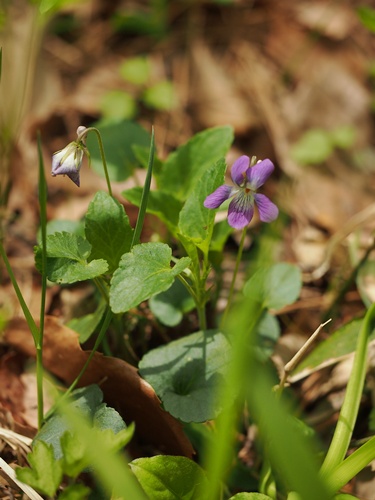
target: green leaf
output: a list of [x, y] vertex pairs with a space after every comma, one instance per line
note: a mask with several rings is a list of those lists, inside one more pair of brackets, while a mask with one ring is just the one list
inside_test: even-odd
[[149, 307], [156, 318], [164, 325], [173, 327], [180, 323], [184, 314], [194, 309], [195, 305], [194, 300], [180, 280], [175, 280], [171, 287], [167, 291], [157, 294], [150, 298], [149, 303]]
[[32, 452], [28, 454], [27, 458], [31, 468], [17, 468], [16, 473], [17, 477], [20, 481], [24, 482], [42, 493], [50, 497], [53, 497], [62, 480], [63, 473], [61, 461], [56, 461], [54, 456], [53, 447], [44, 442], [40, 441], [33, 446]]
[[81, 262], [86, 260], [90, 254], [91, 250], [91, 246], [89, 242], [82, 237], [78, 235], [66, 232], [62, 232], [60, 233], [55, 233], [47, 237], [47, 253], [48, 257], [59, 258], [59, 257], [73, 260]]
[[[179, 214], [183, 206], [182, 202], [176, 199], [172, 194], [161, 191], [150, 191], [146, 210], [148, 214], [152, 214], [159, 218], [168, 228], [175, 235], [178, 222]], [[122, 192], [122, 196], [138, 207], [140, 206], [142, 193], [142, 188], [138, 187], [135, 187]]]
[[[106, 124], [99, 122], [93, 125], [100, 130], [105, 152], [110, 179], [116, 182], [123, 181], [132, 175], [134, 168], [138, 165], [132, 149], [133, 145], [138, 145], [148, 147], [150, 142], [150, 135], [139, 125], [130, 121], [124, 120], [120, 122]], [[93, 169], [104, 178], [104, 172], [99, 148], [97, 143], [96, 134], [88, 134], [87, 141], [87, 146], [90, 152], [91, 160]]]
[[356, 136], [356, 129], [352, 126], [340, 126], [331, 131], [330, 134], [332, 142], [336, 147], [344, 149], [351, 147], [354, 143]]
[[168, 111], [173, 109], [176, 105], [177, 101], [177, 97], [174, 88], [173, 83], [168, 81], [161, 81], [152, 86], [148, 87], [144, 92], [142, 98], [144, 104], [152, 108], [163, 111]]
[[67, 326], [79, 334], [79, 341], [81, 344], [87, 341], [94, 332], [98, 326], [103, 317], [107, 304], [103, 298], [99, 303], [94, 312], [79, 318], [74, 318], [66, 324]]
[[148, 497], [154, 500], [175, 500], [179, 499], [190, 500], [202, 500], [201, 492], [201, 488], [207, 484], [207, 478], [205, 473], [201, 467], [191, 460], [185, 457], [179, 456], [173, 456], [162, 455], [149, 458], [141, 458], [131, 461], [129, 465]]
[[333, 151], [333, 146], [330, 134], [329, 132], [322, 129], [312, 129], [307, 131], [292, 148], [291, 153], [294, 160], [302, 164], [318, 164], [323, 162], [329, 158]]
[[[325, 340], [316, 346], [314, 350], [301, 362], [293, 373], [295, 375], [301, 373], [305, 370], [310, 371], [324, 363], [325, 366], [333, 364], [345, 356], [355, 352], [358, 335], [363, 319], [355, 319], [341, 327], [333, 333]], [[368, 339], [372, 340], [375, 339], [375, 328]]]
[[173, 194], [177, 199], [186, 200], [195, 184], [201, 177], [204, 172], [227, 153], [233, 141], [233, 131], [232, 127], [226, 126], [206, 130], [196, 135], [170, 155], [165, 162], [158, 181], [159, 187], [164, 191]]
[[[230, 356], [231, 349], [228, 341], [222, 333], [212, 330], [194, 333], [148, 352], [139, 363], [140, 375], [150, 383], [161, 400], [165, 409], [175, 417], [185, 422], [203, 422], [217, 417], [221, 410], [221, 403], [215, 399], [216, 388], [225, 381], [226, 371]], [[233, 390], [233, 399], [237, 391]]]
[[357, 11], [358, 16], [363, 25], [369, 30], [374, 33], [375, 33], [375, 11], [373, 8], [365, 6], [361, 6], [356, 9]]
[[[92, 385], [87, 387], [73, 391], [72, 394], [73, 401], [70, 403], [72, 407], [78, 410], [93, 422], [94, 427], [101, 430], [111, 429], [116, 434], [127, 427], [118, 412], [102, 403], [103, 397], [103, 393], [97, 385]], [[60, 459], [63, 455], [60, 442], [62, 436], [71, 429], [64, 416], [54, 414], [45, 424], [34, 439], [35, 442], [42, 441], [52, 446], [55, 458]]]
[[103, 116], [102, 124], [104, 122], [107, 124], [116, 123], [125, 119], [131, 119], [135, 117], [137, 113], [137, 103], [131, 94], [122, 90], [113, 90], [106, 93], [102, 98], [100, 102], [100, 110]]
[[215, 224], [210, 244], [210, 251], [215, 252], [222, 252], [225, 244], [229, 237], [233, 232], [233, 228], [228, 224], [227, 219], [219, 222]]
[[171, 286], [176, 276], [182, 272], [190, 263], [190, 259], [185, 257], [181, 259], [172, 267], [170, 265], [172, 254], [171, 248], [167, 245], [162, 243], [144, 243], [146, 244], [135, 245], [130, 253], [124, 254], [121, 259], [118, 269], [114, 273], [111, 283], [110, 296], [110, 303], [113, 313], [125, 312], [138, 305], [143, 301], [149, 299], [151, 296], [166, 290]]
[[[78, 221], [64, 220], [53, 219], [47, 223], [46, 230], [47, 236], [51, 235], [55, 233], [64, 233], [62, 232], [72, 233], [84, 237], [84, 226], [82, 221]], [[41, 244], [41, 232], [39, 228], [37, 236], [37, 241], [40, 246]]]
[[130, 250], [133, 232], [123, 206], [120, 203], [105, 192], [99, 190], [90, 204], [85, 219], [85, 232], [87, 240], [91, 243], [92, 247], [90, 259], [105, 259], [108, 263], [109, 267], [108, 272], [112, 274], [118, 266], [121, 256]]
[[230, 498], [229, 500], [272, 500], [272, 498], [267, 495], [265, 495], [261, 493], [256, 493], [240, 492], [242, 493], [238, 493]]
[[269, 309], [280, 309], [285, 306], [292, 303], [298, 298], [302, 284], [301, 272], [297, 266], [287, 263], [278, 263], [268, 268], [266, 267], [259, 269], [246, 283], [244, 289], [245, 296], [261, 302], [264, 308]]
[[[73, 260], [61, 258], [47, 258], [47, 264], [46, 273], [49, 280], [61, 284], [69, 284], [81, 281], [89, 280], [102, 275], [106, 273], [108, 269], [108, 265], [106, 261], [102, 260], [94, 260], [89, 263], [77, 262]], [[40, 247], [38, 247], [36, 251], [35, 260], [37, 269], [40, 270], [41, 254]]]
[[203, 203], [207, 196], [213, 192], [218, 187], [224, 183], [224, 178], [226, 167], [225, 159], [221, 158], [211, 167], [206, 170], [199, 181], [195, 185], [191, 191], [180, 214], [179, 221], [179, 229], [181, 234], [185, 237], [193, 241], [205, 254], [207, 253], [211, 237], [212, 227], [215, 217], [215, 211], [204, 207]]
[[[79, 235], [64, 232], [60, 233], [56, 233], [47, 237], [47, 260], [46, 273], [49, 280], [61, 284], [68, 284], [95, 278], [107, 272], [108, 268], [107, 262], [103, 259], [87, 261], [91, 251], [91, 247], [90, 243]], [[35, 263], [38, 270], [42, 272], [42, 251], [41, 247], [35, 247]]]
[[258, 350], [260, 351], [260, 355], [264, 358], [267, 358], [273, 354], [276, 343], [280, 335], [280, 326], [277, 319], [272, 315], [266, 312], [263, 316], [258, 325], [258, 332], [259, 345]]
[[89, 497], [91, 489], [86, 486], [82, 484], [71, 484], [63, 490], [63, 492], [59, 495], [58, 500], [85, 500]]
[[145, 84], [151, 75], [151, 67], [150, 62], [148, 58], [143, 56], [126, 59], [120, 66], [120, 73], [122, 77], [127, 81], [136, 85], [141, 85]]
[[[70, 477], [75, 478], [92, 464], [90, 453], [87, 452], [87, 448], [79, 435], [70, 431], [63, 434], [60, 441], [63, 454], [62, 458], [63, 464], [63, 472]], [[134, 432], [134, 425], [132, 424], [127, 428], [120, 430], [116, 432], [112, 429], [99, 429], [94, 421], [94, 429], [96, 439], [100, 439], [105, 446], [113, 453], [117, 452], [129, 443], [133, 436]]]

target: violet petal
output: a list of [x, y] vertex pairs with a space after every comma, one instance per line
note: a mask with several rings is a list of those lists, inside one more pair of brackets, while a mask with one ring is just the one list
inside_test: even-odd
[[247, 177], [252, 189], [256, 190], [265, 183], [265, 182], [274, 170], [274, 165], [269, 159], [265, 159], [247, 170]]
[[234, 163], [231, 169], [231, 177], [234, 183], [239, 186], [243, 183], [244, 179], [244, 175], [250, 164], [250, 159], [248, 156], [242, 155], [244, 156], [239, 157]]
[[271, 222], [277, 218], [279, 213], [278, 207], [266, 196], [262, 194], [254, 194], [255, 202], [258, 208], [260, 220], [263, 222]]
[[246, 194], [242, 190], [239, 193], [235, 195], [229, 206], [228, 213], [228, 222], [230, 226], [237, 229], [241, 229], [247, 226], [253, 217], [254, 213], [254, 199], [252, 195]]
[[223, 185], [219, 187], [213, 192], [213, 193], [206, 197], [205, 201], [204, 202], [204, 206], [207, 208], [213, 209], [217, 208], [226, 200], [230, 197], [232, 191], [232, 187], [227, 185]]

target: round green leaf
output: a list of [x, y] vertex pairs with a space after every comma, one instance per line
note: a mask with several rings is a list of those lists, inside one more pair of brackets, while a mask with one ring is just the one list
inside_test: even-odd
[[[185, 422], [203, 422], [217, 417], [221, 410], [221, 403], [215, 398], [217, 387], [225, 381], [226, 373], [231, 351], [229, 342], [223, 334], [215, 330], [200, 331], [177, 340], [149, 352], [144, 356], [139, 364], [140, 375], [150, 383], [161, 400], [165, 409], [175, 417]], [[233, 399], [235, 396], [235, 390], [233, 390]]]
[[154, 500], [174, 500], [178, 499], [201, 500], [201, 494], [202, 488], [207, 487], [207, 478], [205, 473], [201, 467], [191, 460], [185, 457], [179, 456], [173, 456], [161, 455], [148, 458], [141, 458], [131, 461], [129, 465], [148, 497]]

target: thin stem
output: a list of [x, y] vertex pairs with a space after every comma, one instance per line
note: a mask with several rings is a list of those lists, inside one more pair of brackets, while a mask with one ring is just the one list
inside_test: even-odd
[[111, 197], [113, 197], [113, 195], [109, 176], [107, 164], [105, 156], [104, 148], [102, 140], [101, 135], [98, 129], [94, 127], [90, 127], [86, 129], [77, 137], [77, 142], [79, 142], [86, 136], [89, 131], [93, 131], [96, 134], [102, 161], [104, 171], [108, 189], [108, 192]]
[[43, 349], [44, 327], [45, 311], [47, 284], [47, 274], [46, 270], [47, 266], [47, 250], [46, 235], [47, 215], [46, 211], [47, 201], [47, 188], [45, 176], [41, 144], [41, 137], [38, 131], [38, 145], [39, 167], [39, 196], [40, 220], [42, 247], [42, 278], [39, 333], [36, 345], [36, 360], [38, 409], [38, 426], [40, 430], [43, 423], [44, 413], [43, 384]]
[[178, 274], [178, 278], [188, 291], [192, 297], [195, 303], [198, 315], [199, 325], [201, 330], [207, 330], [207, 324], [205, 306], [204, 300], [201, 300], [201, 293], [197, 294], [195, 289], [191, 286], [183, 276], [179, 275]]
[[243, 230], [238, 250], [235, 267], [234, 272], [232, 278], [227, 304], [223, 314], [222, 320], [222, 324], [224, 324], [233, 299], [235, 285], [238, 272], [240, 263], [242, 258], [243, 250], [247, 230], [246, 226]]

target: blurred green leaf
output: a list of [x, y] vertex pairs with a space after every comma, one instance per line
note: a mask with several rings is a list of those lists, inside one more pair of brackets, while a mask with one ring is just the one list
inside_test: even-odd
[[207, 478], [202, 468], [190, 459], [180, 456], [173, 456], [161, 455], [148, 458], [141, 458], [131, 461], [129, 465], [148, 497], [153, 500], [174, 500], [178, 499], [203, 500], [200, 493], [202, 486], [207, 483]]
[[273, 500], [272, 498], [267, 495], [265, 495], [260, 493], [256, 493], [240, 492], [242, 493], [238, 493], [230, 498], [229, 500]]
[[162, 243], [145, 243], [143, 244], [135, 245], [130, 252], [123, 255], [118, 268], [115, 272], [111, 281], [110, 298], [110, 304], [113, 312], [118, 313], [127, 311], [133, 307], [137, 306], [143, 301], [149, 299], [152, 295], [167, 290], [172, 284], [176, 276], [182, 272], [190, 263], [190, 259], [185, 257], [176, 262], [173, 268], [170, 264], [172, 256], [171, 248], [167, 245]]
[[292, 158], [297, 162], [303, 164], [318, 164], [324, 162], [333, 153], [333, 147], [330, 135], [327, 131], [320, 129], [311, 129], [302, 135], [298, 142], [293, 145], [291, 152]]
[[61, 462], [55, 460], [53, 449], [53, 447], [44, 442], [40, 441], [33, 446], [33, 450], [27, 457], [31, 468], [23, 467], [16, 468], [16, 475], [19, 480], [29, 485], [49, 497], [53, 497], [62, 480], [63, 472]]
[[149, 87], [145, 90], [143, 94], [142, 99], [145, 105], [152, 108], [162, 111], [170, 111], [176, 106], [177, 102], [177, 96], [172, 82], [166, 81], [161, 81]]
[[122, 77], [125, 80], [136, 85], [144, 85], [150, 79], [151, 71], [150, 62], [148, 58], [143, 56], [126, 59], [121, 65], [120, 68], [120, 73]]
[[121, 121], [125, 119], [131, 119], [135, 117], [137, 113], [137, 103], [131, 94], [121, 90], [113, 90], [106, 93], [102, 98], [100, 102], [100, 110], [106, 123]]
[[[71, 404], [72, 408], [76, 409], [90, 421], [96, 429], [102, 431], [110, 429], [116, 434], [125, 429], [126, 425], [117, 411], [103, 403], [103, 394], [100, 388], [96, 385], [91, 385], [72, 392], [72, 400]], [[71, 431], [71, 427], [65, 416], [58, 414], [54, 414], [45, 424], [34, 439], [35, 443], [42, 441], [52, 447], [56, 461], [64, 456], [62, 448], [61, 439], [66, 432]], [[75, 444], [80, 441], [76, 435], [73, 440]], [[65, 438], [69, 446], [71, 445], [69, 438]], [[84, 455], [82, 450], [82, 456]]]
[[273, 354], [276, 343], [279, 338], [281, 332], [279, 323], [277, 319], [272, 315], [270, 313], [266, 312], [263, 316], [258, 325], [258, 336], [259, 342], [258, 349], [260, 354], [263, 358], [267, 358]]
[[363, 25], [372, 32], [375, 33], [375, 11], [373, 8], [366, 6], [361, 6], [356, 9], [359, 18]]
[[[301, 373], [305, 370], [311, 370], [317, 367], [323, 363], [328, 364], [332, 364], [336, 362], [341, 358], [355, 351], [358, 335], [363, 319], [355, 319], [339, 328], [326, 339], [316, 346], [314, 350], [299, 364], [293, 374]], [[373, 330], [369, 338], [371, 340], [375, 339], [375, 330]]]
[[356, 135], [356, 131], [354, 127], [349, 125], [350, 126], [341, 126], [334, 129], [330, 132], [332, 142], [336, 147], [344, 149], [351, 147], [354, 143]]
[[90, 492], [90, 488], [82, 484], [76, 483], [78, 484], [72, 484], [68, 486], [59, 494], [58, 499], [59, 500], [85, 500], [89, 498]]
[[[229, 342], [223, 334], [215, 330], [209, 330], [204, 332], [200, 331], [171, 342], [169, 344], [150, 351], [143, 357], [139, 364], [140, 375], [150, 383], [161, 400], [166, 411], [184, 422], [203, 422], [214, 418], [221, 412], [222, 404], [215, 396], [218, 385], [225, 382], [226, 370], [229, 362], [231, 350]], [[233, 399], [237, 396], [234, 388], [232, 392]]]
[[92, 247], [90, 256], [90, 260], [97, 259], [105, 259], [108, 263], [109, 268], [107, 272], [112, 273], [118, 266], [121, 256], [130, 250], [133, 234], [133, 230], [129, 223], [129, 219], [122, 205], [110, 195], [102, 191], [98, 191], [89, 205], [85, 218], [85, 232], [87, 240], [91, 243]]
[[[124, 120], [120, 122], [103, 124], [103, 122], [99, 122], [93, 125], [100, 131], [104, 147], [110, 179], [116, 182], [123, 181], [132, 175], [134, 168], [138, 165], [133, 150], [133, 145], [139, 145], [149, 148], [150, 140], [150, 136], [148, 132], [139, 125], [130, 121]], [[91, 163], [94, 170], [100, 175], [104, 177], [103, 167], [100, 152], [95, 134], [88, 134], [87, 143], [91, 158]]]
[[292, 303], [298, 298], [302, 284], [301, 272], [297, 266], [287, 263], [279, 263], [272, 266], [259, 269], [246, 283], [244, 287], [244, 295], [255, 300], [260, 301], [265, 309], [280, 309]]

